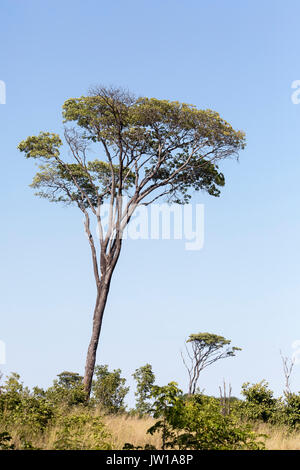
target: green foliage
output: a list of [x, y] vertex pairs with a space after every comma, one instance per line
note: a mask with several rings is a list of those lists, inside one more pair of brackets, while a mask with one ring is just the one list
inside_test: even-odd
[[232, 407], [234, 411], [242, 420], [246, 420], [254, 422], [259, 421], [267, 422], [272, 425], [285, 426], [291, 431], [300, 428], [300, 394], [284, 392], [284, 397], [274, 398], [272, 389], [270, 390], [267, 382], [264, 380], [251, 386], [248, 382], [242, 385], [242, 394], [245, 398], [245, 400], [234, 403]]
[[262, 442], [257, 440], [260, 436], [254, 433], [249, 425], [242, 424], [233, 416], [225, 416], [221, 413], [219, 400], [205, 397], [201, 395], [184, 396], [176, 383], [173, 382], [164, 387], [153, 387], [153, 394], [156, 399], [153, 406], [154, 413], [154, 417], [160, 418], [155, 425], [149, 428], [148, 432], [152, 434], [158, 431], [162, 432], [163, 449], [167, 447], [171, 448], [203, 450], [225, 450], [248, 449], [260, 449], [264, 447]]
[[112, 448], [109, 441], [110, 435], [106, 431], [101, 417], [90, 416], [86, 411], [85, 413], [79, 413], [72, 415], [62, 416], [57, 422], [57, 429], [56, 438], [54, 444], [54, 449], [59, 450], [108, 450]]
[[295, 428], [299, 428], [300, 424], [300, 391], [298, 394], [294, 393], [286, 393], [285, 396], [285, 400], [281, 415], [283, 419], [284, 424], [286, 424], [290, 427], [294, 429]]
[[[48, 199], [51, 202], [62, 202], [67, 205], [74, 202], [81, 206], [86, 208], [90, 205], [96, 207], [99, 201], [99, 194], [101, 192], [100, 203], [109, 195], [112, 182], [112, 178], [110, 165], [106, 162], [97, 160], [89, 161], [86, 166], [76, 163], [61, 163], [55, 160], [39, 166], [39, 170], [36, 174], [31, 185], [32, 188], [38, 190], [35, 195]], [[133, 184], [135, 178], [133, 173], [129, 170], [124, 170], [122, 174], [126, 182], [123, 184], [125, 193]], [[119, 181], [119, 165], [113, 165], [114, 177], [116, 188]], [[28, 146], [32, 137], [29, 137], [26, 141]]]
[[7, 379], [5, 383], [1, 388], [0, 399], [0, 410], [2, 414], [6, 411], [12, 411], [16, 410], [21, 407], [22, 402], [29, 394], [29, 390], [23, 387], [23, 385], [20, 381], [20, 376], [16, 373], [12, 373]]
[[[215, 334], [209, 333], [200, 333], [196, 334], [192, 334], [188, 337], [187, 343], [192, 343], [198, 351], [203, 351], [203, 354], [207, 355], [211, 355], [215, 352], [222, 349], [226, 346], [230, 345], [231, 341], [221, 336]], [[241, 348], [235, 347], [227, 348], [224, 354], [226, 356], [234, 356], [236, 351], [242, 350]]]
[[[166, 180], [186, 161], [188, 155], [192, 155], [187, 166], [173, 178], [170, 194], [174, 202], [181, 203], [187, 202], [190, 197], [188, 192], [191, 187], [195, 190], [203, 189], [213, 196], [218, 196], [220, 192], [216, 186], [224, 186], [224, 175], [218, 172], [218, 166], [202, 157], [213, 147], [215, 156], [214, 162], [219, 159], [224, 158], [230, 153], [234, 153], [245, 147], [245, 137], [242, 132], [233, 130], [227, 122], [220, 118], [219, 114], [211, 110], [198, 110], [195, 106], [174, 101], [160, 100], [153, 98], [135, 98], [118, 90], [102, 90], [93, 96], [70, 99], [66, 101], [63, 107], [64, 122], [75, 121], [78, 126], [86, 130], [86, 137], [92, 141], [107, 142], [108, 145], [118, 147], [122, 138], [122, 146], [143, 153], [149, 157], [148, 164], [145, 168], [145, 175], [153, 174], [152, 181], [156, 183]], [[162, 147], [166, 154], [161, 165], [153, 172], [157, 164], [158, 155]]]
[[199, 396], [200, 400], [196, 398], [192, 397], [186, 402], [183, 413], [180, 416], [180, 428], [183, 432], [178, 434], [172, 443], [182, 449], [230, 450], [249, 449], [256, 450], [264, 448], [264, 443], [259, 439], [266, 436], [254, 434], [250, 425], [241, 423], [234, 415], [223, 415], [221, 411], [219, 400]]
[[[36, 174], [30, 186], [34, 189], [39, 190], [34, 194], [47, 199], [51, 202], [62, 202], [68, 205], [74, 202], [84, 207], [88, 207], [89, 201], [94, 207], [97, 203], [97, 187], [94, 186], [92, 178], [90, 179], [88, 171], [79, 164], [73, 163], [67, 163], [63, 164], [55, 160], [44, 164], [39, 165], [39, 170]], [[29, 142], [31, 138], [30, 136], [27, 140]]]
[[[243, 132], [234, 130], [218, 113], [211, 110], [201, 110], [190, 104], [144, 97], [137, 98], [120, 89], [97, 88], [88, 96], [68, 99], [63, 106], [64, 123], [75, 123], [77, 127], [65, 129], [65, 139], [75, 163], [69, 163], [60, 156], [60, 148], [63, 142], [57, 134], [45, 132], [27, 138], [18, 145], [19, 150], [25, 154], [26, 158], [41, 159], [43, 163], [33, 181], [32, 187], [39, 190], [36, 194], [53, 202], [76, 203], [83, 207], [94, 206], [108, 194], [113, 181], [116, 187], [120, 184], [125, 191], [134, 186], [140, 177], [149, 177], [147, 182], [154, 187], [167, 186], [168, 201], [187, 203], [191, 196], [190, 190], [204, 190], [213, 196], [219, 196], [221, 187], [225, 184], [224, 175], [218, 171], [217, 161], [238, 153], [245, 145], [245, 136]], [[88, 161], [87, 154], [90, 143], [101, 145], [101, 153], [108, 157], [107, 161]], [[117, 164], [112, 162], [117, 157]]]
[[153, 386], [152, 393], [154, 400], [152, 411], [154, 418], [161, 418], [152, 426], [148, 429], [148, 433], [152, 434], [158, 431], [161, 431], [162, 439], [162, 447], [163, 451], [167, 446], [172, 447], [172, 439], [174, 439], [177, 422], [183, 410], [184, 403], [182, 399], [183, 395], [181, 390], [178, 389], [176, 382], [171, 382], [166, 386], [161, 387], [157, 386]]
[[149, 364], [144, 365], [146, 366], [142, 366], [136, 370], [134, 374], [132, 374], [137, 383], [135, 395], [136, 397], [136, 410], [140, 416], [150, 413], [151, 408], [151, 404], [150, 400], [152, 391], [152, 388], [155, 381], [155, 376], [152, 370], [152, 366]]
[[220, 118], [219, 114], [211, 110], [198, 110], [195, 106], [175, 101], [161, 100], [153, 98], [136, 98], [119, 89], [108, 90], [103, 88], [88, 96], [68, 99], [63, 106], [64, 122], [74, 121], [87, 131], [87, 137], [94, 140], [106, 139], [111, 144], [118, 142], [120, 127], [123, 131], [129, 144], [133, 142], [147, 143], [149, 147], [157, 144], [158, 135], [166, 140], [166, 144], [174, 146], [179, 133], [185, 133], [187, 145], [192, 141], [199, 141], [204, 138], [207, 145], [217, 144], [220, 146], [225, 144], [237, 147], [243, 148], [245, 144], [244, 134], [240, 131], [235, 132], [227, 122]]
[[213, 347], [219, 348], [223, 347], [225, 345], [230, 344], [230, 340], [228, 340], [221, 336], [215, 334], [209, 333], [205, 333], [191, 334], [188, 339], [187, 343], [193, 342], [197, 343], [200, 347], [215, 346]]
[[[58, 379], [53, 381], [53, 386], [49, 388], [43, 393], [46, 399], [50, 402], [55, 405], [72, 406], [86, 403], [86, 396], [82, 382], [82, 377], [77, 373], [69, 372], [65, 371], [58, 375]], [[42, 393], [39, 389], [36, 393]]]
[[25, 153], [25, 158], [41, 158], [47, 160], [60, 156], [59, 148], [62, 146], [63, 142], [57, 134], [46, 132], [40, 132], [39, 136], [33, 136], [21, 142], [18, 147], [20, 151]]
[[[161, 433], [163, 449], [198, 450], [218, 450], [261, 449], [265, 447], [262, 441], [265, 436], [253, 432], [253, 428], [260, 420], [273, 425], [280, 425], [289, 432], [299, 429], [300, 417], [300, 394], [285, 394], [284, 399], [275, 399], [266, 381], [255, 384], [244, 383], [242, 390], [244, 400], [231, 399], [230, 412], [223, 414], [220, 399], [199, 394], [183, 394], [175, 381], [163, 387], [153, 385], [154, 377], [150, 364], [146, 364], [135, 371], [134, 376], [141, 388], [139, 395], [141, 406], [145, 405], [156, 421], [148, 430], [148, 434]], [[97, 366], [97, 375], [94, 384], [94, 397], [88, 404], [79, 397], [85, 398], [82, 388], [82, 377], [77, 373], [65, 371], [59, 374], [52, 387], [46, 390], [36, 387], [31, 391], [23, 385], [18, 374], [11, 374], [0, 388], [0, 449], [43, 449], [50, 443], [48, 448], [77, 450], [84, 449], [110, 449], [112, 440], [103, 423], [103, 419], [99, 413], [99, 403], [107, 413], [115, 413], [125, 410], [124, 399], [128, 391], [119, 369], [110, 372], [106, 366]], [[150, 444], [136, 446], [128, 442], [124, 444], [123, 450], [150, 450], [155, 448]], [[151, 409], [147, 407], [152, 402]]]
[[20, 380], [20, 376], [14, 372], [7, 380], [1, 389], [0, 400], [0, 421], [4, 427], [7, 420], [16, 426], [29, 427], [33, 433], [37, 433], [41, 432], [54, 415], [54, 408], [52, 404], [48, 402], [45, 397], [38, 397], [31, 393], [28, 388], [24, 387]]
[[69, 390], [70, 390], [77, 387], [82, 384], [83, 377], [81, 376], [77, 373], [65, 371], [59, 374], [58, 375], [58, 385], [59, 385]]
[[18, 374], [13, 373], [6, 381], [0, 390], [0, 449], [10, 449], [35, 450], [40, 448], [36, 441], [43, 446], [43, 442], [52, 442], [54, 437], [53, 448], [58, 449], [110, 449], [110, 436], [106, 431], [101, 416], [96, 416], [92, 406], [87, 406], [85, 393], [82, 386], [82, 377], [77, 373], [65, 371], [58, 375], [58, 379], [54, 381], [54, 385], [46, 390], [36, 387], [31, 391], [23, 385]]
[[99, 365], [95, 367], [95, 376], [96, 378], [93, 382], [92, 390], [94, 401], [99, 404], [109, 413], [113, 413], [124, 412], [125, 410], [124, 400], [129, 390], [129, 387], [125, 387], [126, 379], [121, 377], [121, 369], [116, 369], [109, 373], [108, 365]]
[[242, 387], [242, 394], [245, 398], [245, 401], [239, 403], [240, 412], [246, 419], [255, 420], [261, 420], [264, 422], [272, 421], [275, 417], [275, 414], [278, 410], [278, 404], [277, 400], [273, 396], [273, 392], [269, 388], [267, 382], [264, 380], [258, 383], [250, 385], [249, 383], [244, 383]]

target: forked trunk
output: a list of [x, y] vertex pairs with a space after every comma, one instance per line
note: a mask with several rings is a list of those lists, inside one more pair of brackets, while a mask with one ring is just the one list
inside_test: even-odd
[[[95, 366], [97, 349], [99, 340], [104, 312], [109, 291], [111, 279], [121, 251], [122, 240], [120, 237], [116, 243], [112, 245], [112, 249], [110, 252], [110, 258], [107, 263], [108, 258], [103, 255], [101, 259], [103, 268], [100, 281], [97, 285], [97, 297], [94, 312], [92, 334], [88, 349], [86, 361], [84, 380], [83, 381], [85, 391], [88, 400], [90, 396], [92, 386], [92, 382]], [[94, 247], [92, 243], [92, 249], [94, 265], [97, 266], [96, 257]], [[99, 280], [98, 273], [98, 267], [96, 270], [95, 278]]]

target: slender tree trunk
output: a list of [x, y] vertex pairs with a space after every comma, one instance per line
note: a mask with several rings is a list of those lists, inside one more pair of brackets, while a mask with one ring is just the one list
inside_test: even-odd
[[84, 388], [88, 399], [91, 393], [92, 381], [95, 365], [96, 355], [102, 323], [103, 317], [104, 312], [107, 300], [111, 275], [111, 273], [109, 279], [105, 279], [98, 289], [96, 303], [94, 311], [92, 334], [88, 349], [85, 370], [85, 374], [83, 382], [84, 384]]
[[[92, 334], [88, 349], [85, 368], [85, 373], [83, 381], [85, 391], [88, 400], [90, 396], [92, 386], [92, 382], [95, 366], [97, 349], [101, 330], [103, 317], [111, 282], [112, 275], [116, 266], [120, 254], [122, 242], [122, 238], [115, 240], [115, 242], [110, 249], [109, 256], [102, 255], [103, 245], [101, 245], [101, 267], [102, 267], [100, 280], [98, 273], [98, 268], [93, 241], [91, 244], [95, 277], [97, 284], [97, 295], [93, 319]], [[88, 222], [86, 228], [87, 233], [90, 234]], [[120, 237], [120, 232], [118, 232], [118, 236]]]

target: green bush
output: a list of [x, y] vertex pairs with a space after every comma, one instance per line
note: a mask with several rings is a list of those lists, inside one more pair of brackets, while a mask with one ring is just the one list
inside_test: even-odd
[[82, 382], [82, 378], [79, 374], [65, 371], [58, 375], [58, 379], [54, 380], [53, 386], [49, 388], [44, 392], [40, 389], [35, 389], [41, 394], [50, 402], [54, 405], [62, 405], [70, 407], [82, 404], [86, 404], [86, 394], [85, 394]]
[[273, 422], [277, 420], [276, 415], [278, 415], [280, 404], [278, 400], [273, 397], [273, 392], [269, 388], [267, 382], [264, 380], [258, 383], [250, 385], [250, 383], [244, 383], [242, 387], [242, 394], [245, 398], [245, 400], [239, 403], [237, 408], [243, 418], [250, 420], [260, 420], [264, 422]]
[[86, 406], [86, 396], [82, 388], [82, 379], [77, 373], [64, 372], [58, 375], [58, 379], [54, 381], [54, 385], [47, 390], [35, 387], [32, 392], [21, 383], [19, 375], [15, 373], [8, 377], [0, 392], [0, 450], [7, 449], [37, 449], [48, 444], [56, 449], [111, 449], [110, 436], [106, 431], [101, 416], [96, 416], [92, 405]]
[[172, 382], [164, 387], [153, 387], [153, 396], [155, 400], [153, 407], [153, 417], [159, 418], [155, 425], [148, 429], [148, 433], [152, 434], [158, 431], [162, 432], [163, 448], [170, 448], [204, 450], [225, 450], [248, 449], [260, 449], [264, 448], [263, 442], [257, 439], [264, 436], [255, 434], [249, 425], [240, 423], [236, 417], [229, 415], [224, 416], [221, 412], [220, 404], [219, 400], [212, 397], [206, 397], [200, 394], [196, 395], [184, 396], [181, 390], [177, 386], [176, 382]]
[[63, 416], [56, 422], [57, 429], [56, 438], [54, 444], [54, 448], [57, 450], [107, 450], [111, 449], [110, 436], [106, 431], [101, 417], [90, 416], [87, 412], [81, 413], [83, 412], [69, 416]]
[[294, 428], [298, 428], [300, 425], [300, 394], [290, 393], [286, 393], [282, 415], [283, 415], [283, 422], [290, 427], [294, 429]]
[[44, 397], [38, 397], [31, 393], [28, 388], [24, 388], [22, 383], [20, 381], [20, 375], [13, 373], [7, 380], [1, 389], [0, 400], [0, 419], [1, 427], [6, 429], [7, 425], [18, 427], [23, 429], [26, 427], [30, 428], [32, 434], [36, 433], [40, 433], [54, 416], [54, 406]]

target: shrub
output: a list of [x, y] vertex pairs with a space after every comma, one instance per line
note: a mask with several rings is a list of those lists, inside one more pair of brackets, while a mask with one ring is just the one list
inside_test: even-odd
[[260, 449], [264, 448], [264, 444], [257, 439], [264, 436], [255, 434], [249, 425], [242, 424], [233, 416], [224, 416], [221, 412], [219, 400], [212, 397], [206, 397], [200, 394], [184, 396], [174, 381], [163, 387], [153, 387], [153, 395], [155, 399], [153, 407], [153, 416], [159, 419], [154, 426], [150, 427], [147, 432], [151, 434], [158, 431], [162, 432], [163, 445], [163, 449], [167, 447], [171, 448], [203, 450], [215, 450]]
[[279, 402], [273, 397], [273, 392], [269, 389], [267, 381], [262, 381], [258, 383], [250, 385], [249, 382], [242, 385], [242, 394], [245, 398], [245, 401], [239, 403], [238, 406], [239, 411], [244, 418], [252, 420], [260, 420], [264, 422], [267, 422], [276, 420], [276, 414], [278, 411]]
[[54, 409], [52, 404], [47, 401], [45, 397], [38, 397], [30, 393], [29, 389], [23, 387], [18, 374], [13, 373], [7, 380], [1, 389], [0, 400], [0, 418], [2, 427], [6, 428], [8, 424], [17, 427], [24, 429], [26, 427], [30, 428], [32, 434], [41, 432], [54, 415]]
[[[44, 393], [45, 398], [50, 402], [55, 405], [62, 405], [70, 407], [76, 405], [84, 404], [87, 402], [82, 382], [82, 378], [79, 374], [65, 371], [58, 375], [58, 379], [54, 380], [53, 386], [47, 389]], [[43, 394], [43, 391], [40, 389], [36, 389], [38, 393]]]
[[54, 449], [59, 450], [108, 450], [112, 448], [109, 440], [110, 436], [106, 431], [101, 417], [90, 416], [86, 411], [85, 413], [80, 413], [69, 416], [62, 416], [56, 425], [57, 427], [56, 438], [54, 444]]
[[299, 427], [300, 423], [300, 394], [290, 393], [286, 393], [285, 396], [285, 401], [283, 411], [284, 423], [291, 427], [291, 428], [295, 428]]

